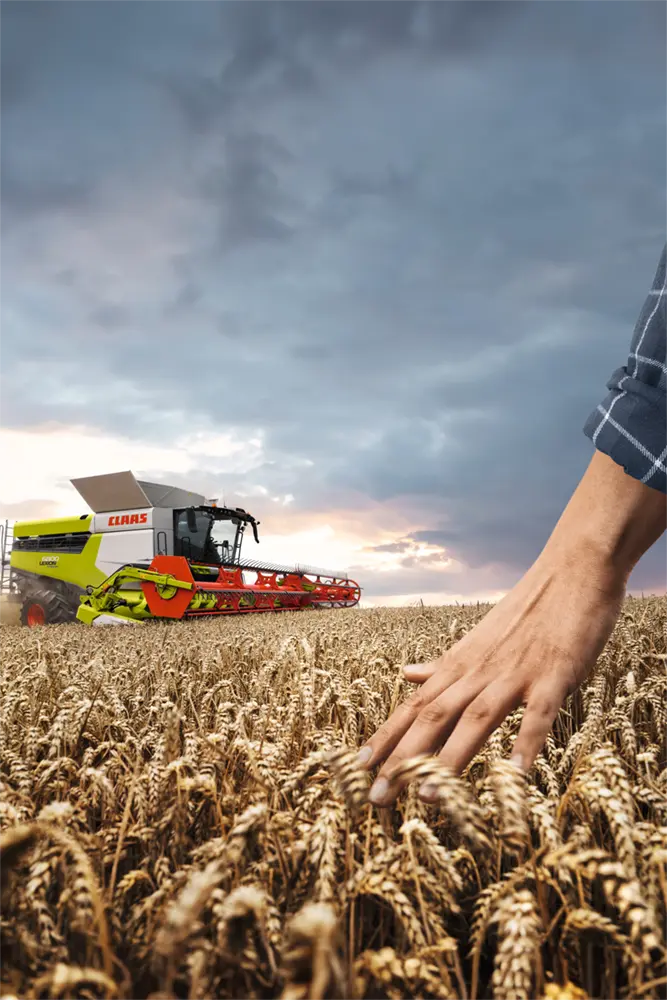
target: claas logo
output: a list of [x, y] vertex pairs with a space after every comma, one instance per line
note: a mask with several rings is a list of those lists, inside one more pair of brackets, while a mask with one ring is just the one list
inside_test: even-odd
[[146, 512], [139, 514], [133, 514], [113, 515], [108, 518], [108, 526], [118, 526], [142, 524], [146, 524], [148, 519], [148, 514]]

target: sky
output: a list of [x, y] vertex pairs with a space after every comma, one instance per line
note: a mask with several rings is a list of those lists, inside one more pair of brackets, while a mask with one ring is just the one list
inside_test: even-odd
[[[665, 241], [667, 175], [666, 6], [656, 2], [327, 2], [40, 2], [2, 3], [1, 42], [1, 517], [52, 516], [84, 509], [69, 478], [131, 469], [141, 477], [181, 485], [244, 507], [261, 518], [261, 548], [245, 555], [348, 570], [361, 585], [367, 605], [495, 600], [515, 583], [538, 555], [594, 452], [582, 429], [613, 371], [626, 363], [630, 337]], [[665, 540], [646, 553], [630, 579], [632, 592], [665, 592]]]

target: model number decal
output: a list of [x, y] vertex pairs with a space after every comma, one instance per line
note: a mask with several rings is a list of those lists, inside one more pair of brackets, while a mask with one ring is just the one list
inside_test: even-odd
[[140, 514], [132, 514], [114, 515], [109, 517], [107, 522], [108, 526], [118, 526], [127, 525], [146, 524], [148, 520], [148, 514], [144, 512]]
[[59, 556], [45, 556], [40, 559], [39, 566], [47, 566], [54, 567], [58, 565], [59, 561]]

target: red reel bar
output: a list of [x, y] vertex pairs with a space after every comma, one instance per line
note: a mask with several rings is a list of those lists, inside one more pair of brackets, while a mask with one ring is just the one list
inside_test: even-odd
[[[304, 609], [309, 607], [336, 608], [353, 607], [359, 602], [360, 589], [355, 582], [342, 577], [324, 576], [314, 573], [300, 575], [293, 571], [251, 569], [256, 578], [252, 584], [244, 582], [243, 567], [210, 566], [217, 571], [217, 578], [205, 581], [195, 580], [188, 559], [178, 556], [156, 556], [149, 567], [151, 571], [167, 575], [192, 584], [192, 589], [180, 589], [144, 581], [141, 585], [150, 611], [154, 616], [176, 619], [217, 615]], [[202, 593], [216, 598], [216, 608], [188, 610], [195, 593]]]

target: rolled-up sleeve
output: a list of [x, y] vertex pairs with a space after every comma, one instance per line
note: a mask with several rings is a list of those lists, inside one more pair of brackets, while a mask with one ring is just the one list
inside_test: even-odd
[[647, 297], [636, 324], [626, 365], [616, 370], [607, 383], [608, 394], [586, 421], [584, 431], [598, 450], [606, 454], [634, 478], [663, 493], [667, 493], [667, 417], [666, 400], [667, 354], [666, 328], [667, 310], [666, 279], [667, 243], [662, 253], [651, 291]]

